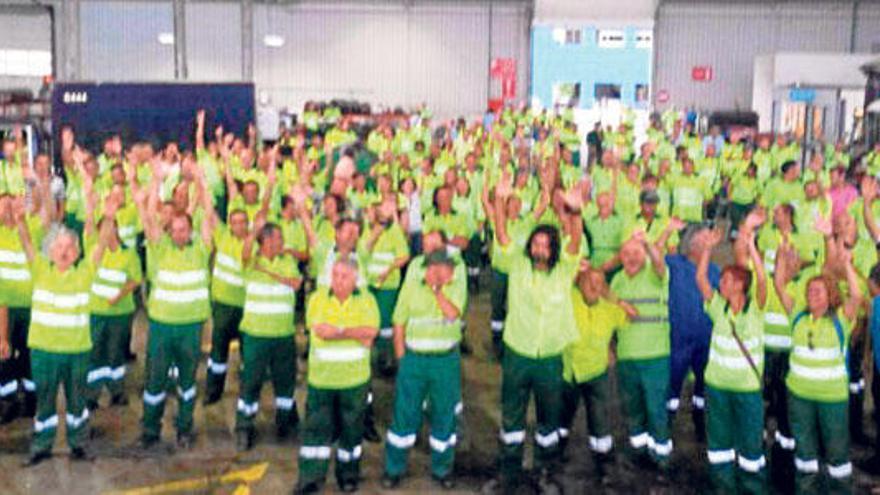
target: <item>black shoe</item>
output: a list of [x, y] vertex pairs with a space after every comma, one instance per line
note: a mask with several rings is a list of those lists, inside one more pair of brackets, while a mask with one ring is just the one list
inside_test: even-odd
[[111, 403], [110, 401], [111, 406], [120, 406], [124, 407], [129, 405], [129, 401], [128, 396], [123, 392], [115, 394], [111, 397]]
[[17, 418], [19, 414], [19, 402], [13, 398], [1, 401], [0, 402], [0, 425], [9, 423]]
[[366, 413], [364, 428], [363, 439], [371, 443], [376, 443], [380, 442], [381, 438], [377, 430], [373, 416], [371, 406], [368, 406], [367, 415]]
[[873, 441], [862, 431], [852, 431], [850, 437], [851, 443], [858, 446], [867, 447], [873, 445]]
[[298, 483], [294, 489], [293, 492], [294, 495], [303, 495], [320, 493], [323, 489], [322, 483], [317, 482], [313, 482], [302, 485]]
[[195, 435], [192, 433], [178, 433], [177, 438], [177, 445], [179, 449], [186, 450], [190, 450], [195, 444]]
[[276, 439], [281, 440], [285, 440], [289, 438], [291, 433], [291, 426], [287, 423], [284, 423], [276, 425]]
[[75, 461], [85, 461], [90, 462], [94, 460], [95, 458], [94, 454], [87, 450], [83, 447], [75, 447], [71, 449], [71, 459]]
[[142, 435], [137, 443], [137, 448], [144, 450], [149, 450], [159, 444], [160, 440], [159, 436]]
[[456, 485], [454, 479], [451, 474], [441, 477], [432, 475], [432, 480], [436, 483], [444, 490], [450, 490], [454, 489]]
[[97, 400], [93, 399], [88, 399], [86, 402], [86, 407], [89, 411], [93, 412], [98, 410], [99, 408], [99, 404]]
[[383, 489], [389, 490], [393, 490], [398, 488], [400, 484], [401, 480], [401, 476], [393, 476], [386, 473], [382, 475], [381, 484]]
[[126, 349], [124, 357], [127, 363], [131, 363], [136, 361], [137, 357], [138, 356], [129, 349]]
[[862, 461], [856, 463], [859, 468], [867, 473], [875, 476], [880, 474], [880, 454], [876, 453], [868, 458]]
[[46, 460], [50, 459], [52, 455], [50, 450], [46, 450], [42, 451], [36, 452], [30, 454], [28, 458], [20, 465], [23, 467], [32, 467], [37, 465]]
[[29, 418], [34, 418], [36, 411], [36, 396], [35, 392], [28, 392], [26, 391], [24, 395], [24, 399], [22, 403], [22, 409], [20, 413], [20, 417]]
[[459, 346], [461, 354], [464, 355], [470, 355], [473, 353], [473, 349], [467, 341], [467, 340], [462, 339]]
[[208, 392], [203, 400], [203, 405], [208, 406], [216, 403], [220, 401], [222, 397], [223, 391], [212, 390]]
[[695, 436], [696, 442], [702, 445], [706, 443], [706, 436], [705, 413], [702, 409], [695, 409], [692, 414], [693, 424], [694, 424]]
[[358, 485], [357, 481], [347, 480], [339, 484], [340, 491], [347, 493], [355, 493], [358, 489]]
[[542, 495], [547, 494], [545, 495], [562, 494], [562, 486], [547, 469], [542, 469], [540, 472], [536, 483], [539, 491]]
[[236, 431], [236, 449], [240, 452], [247, 451], [252, 449], [254, 445], [255, 434], [253, 429], [241, 429]]

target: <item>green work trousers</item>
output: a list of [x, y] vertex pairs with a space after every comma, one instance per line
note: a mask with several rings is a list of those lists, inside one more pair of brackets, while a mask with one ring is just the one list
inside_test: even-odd
[[623, 404], [627, 419], [630, 446], [634, 454], [648, 453], [661, 466], [667, 465], [672, 451], [673, 445], [670, 435], [669, 420], [666, 405], [669, 383], [669, 357], [655, 359], [618, 361], [617, 367]]
[[124, 379], [126, 371], [126, 350], [129, 344], [131, 330], [132, 314], [113, 316], [92, 315], [90, 328], [92, 344], [87, 380], [89, 391], [89, 400], [97, 401], [102, 390], [105, 386], [113, 397], [124, 393]]
[[296, 406], [294, 394], [296, 375], [296, 347], [293, 335], [282, 337], [258, 337], [242, 333], [243, 366], [240, 378], [240, 396], [237, 404], [236, 429], [250, 430], [254, 428], [254, 420], [259, 408], [260, 391], [267, 371], [271, 380], [275, 395], [276, 427], [289, 426]]
[[[828, 493], [833, 494], [851, 494], [852, 472], [852, 465], [849, 459], [848, 401], [832, 402], [823, 402], [805, 399], [789, 393], [789, 411], [791, 424], [796, 443], [795, 460], [797, 493], [808, 494]], [[823, 487], [820, 471], [819, 458], [820, 444], [823, 448], [824, 460], [827, 465], [828, 477], [827, 487]]]
[[537, 428], [535, 434], [534, 468], [553, 470], [559, 459], [559, 429], [562, 410], [564, 382], [562, 376], [562, 359], [560, 355], [543, 358], [531, 358], [518, 354], [508, 346], [504, 352], [502, 360], [502, 429], [500, 435], [500, 462], [502, 481], [508, 484], [517, 480], [522, 475], [523, 448], [526, 435], [526, 414], [532, 394], [534, 394], [537, 419]]
[[336, 476], [338, 484], [358, 481], [360, 475], [359, 464], [362, 453], [361, 445], [364, 429], [364, 418], [367, 402], [368, 382], [355, 387], [340, 389], [325, 389], [308, 386], [305, 423], [301, 433], [302, 439], [299, 455], [299, 486], [306, 486], [312, 483], [323, 483], [328, 469], [334, 438], [337, 438], [337, 449]]
[[174, 365], [178, 370], [178, 393], [179, 405], [176, 426], [179, 434], [191, 433], [193, 426], [193, 414], [196, 396], [196, 385], [195, 380], [200, 350], [200, 338], [202, 323], [196, 323], [180, 325], [168, 324], [150, 320], [146, 362], [144, 401], [143, 437], [154, 439], [159, 438], [161, 430], [161, 421], [164, 413], [166, 397], [166, 385], [169, 378], [169, 369]]
[[33, 377], [36, 386], [37, 408], [34, 423], [34, 433], [31, 445], [31, 453], [49, 452], [52, 447], [59, 422], [56, 407], [56, 399], [59, 386], [63, 387], [66, 403], [67, 442], [71, 448], [81, 447], [87, 437], [86, 430], [89, 412], [86, 406], [86, 395], [87, 387], [86, 380], [89, 363], [89, 352], [69, 354], [49, 352], [33, 349], [31, 353]]
[[225, 389], [225, 380], [228, 368], [227, 364], [231, 340], [240, 338], [239, 327], [243, 314], [243, 308], [212, 301], [212, 341], [211, 352], [207, 362], [206, 393], [208, 397], [220, 397]]
[[409, 449], [414, 446], [423, 415], [423, 403], [427, 400], [429, 405], [431, 468], [433, 475], [440, 478], [446, 477], [452, 470], [454, 459], [454, 447], [456, 443], [456, 414], [461, 405], [461, 365], [460, 352], [456, 350], [441, 354], [421, 354], [408, 351], [401, 360], [396, 380], [393, 420], [386, 439], [386, 473], [392, 476], [402, 476], [406, 470]]
[[721, 494], [736, 493], [762, 494], [766, 492], [765, 468], [766, 462], [763, 449], [763, 400], [760, 392], [734, 392], [715, 388], [707, 384], [707, 435], [708, 449], [707, 454], [710, 467], [710, 477], [716, 492]]
[[613, 448], [613, 441], [609, 406], [611, 399], [611, 389], [607, 371], [599, 376], [581, 383], [566, 383], [563, 398], [563, 409], [559, 433], [562, 439], [568, 438], [581, 399], [583, 399], [586, 410], [587, 430], [589, 434], [589, 448], [595, 455], [608, 455]]

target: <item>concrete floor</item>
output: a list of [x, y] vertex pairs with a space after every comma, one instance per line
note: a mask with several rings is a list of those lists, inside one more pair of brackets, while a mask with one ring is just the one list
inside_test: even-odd
[[[207, 408], [198, 403], [195, 413], [198, 442], [192, 451], [174, 453], [173, 415], [177, 407], [172, 399], [167, 407], [162, 449], [148, 455], [132, 447], [140, 433], [145, 318], [142, 314], [137, 317], [135, 345], [140, 359], [129, 367], [128, 392], [131, 404], [121, 408], [102, 407], [90, 418], [93, 437], [90, 445], [97, 458], [93, 463], [70, 462], [61, 425], [53, 459], [29, 470], [18, 467], [27, 451], [33, 422], [23, 418], [0, 428], [0, 493], [9, 494], [177, 493], [257, 494], [289, 492], [296, 480], [297, 438], [280, 443], [274, 438], [271, 387], [265, 387], [258, 422], [260, 437], [254, 451], [237, 454], [232, 433], [238, 384], [233, 371], [223, 401]], [[485, 290], [470, 300], [468, 338], [474, 350], [463, 362], [464, 421], [460, 433], [456, 464], [460, 493], [477, 492], [494, 475], [500, 412], [500, 372], [498, 364], [489, 357], [489, 296]], [[566, 493], [706, 493], [708, 489], [703, 447], [695, 443], [688, 412], [684, 409], [675, 422], [674, 476], [666, 486], [656, 486], [652, 475], [620, 463], [613, 485], [603, 487], [592, 479], [582, 410], [577, 417], [562, 479]], [[429, 493], [441, 491], [429, 479], [427, 435], [423, 432], [411, 456], [410, 477], [404, 480], [398, 493]], [[383, 445], [364, 443], [361, 493], [379, 493], [383, 462]], [[382, 433], [390, 420], [393, 386], [391, 380], [374, 379], [377, 420]], [[619, 401], [615, 398], [611, 409], [615, 424], [616, 446], [622, 446], [625, 439]], [[857, 493], [867, 493], [880, 484], [880, 478], [871, 478], [856, 471]], [[300, 364], [297, 397], [299, 410], [304, 412], [303, 360]], [[853, 452], [856, 459], [870, 454], [859, 447]], [[237, 353], [233, 353], [231, 370], [237, 369]], [[329, 493], [336, 488], [331, 476], [327, 485]], [[203, 365], [198, 376], [202, 385], [205, 371]], [[529, 463], [531, 449], [527, 448], [526, 458]]]

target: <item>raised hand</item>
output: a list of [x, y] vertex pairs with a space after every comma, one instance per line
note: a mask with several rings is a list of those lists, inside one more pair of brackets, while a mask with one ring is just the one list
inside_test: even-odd
[[814, 226], [817, 231], [827, 237], [831, 236], [833, 231], [832, 226], [831, 220], [818, 215], [817, 214], [815, 221]]
[[873, 201], [877, 196], [877, 183], [874, 178], [866, 175], [861, 182], [861, 193], [863, 197], [865, 202], [869, 203]]
[[669, 223], [669, 227], [676, 231], [679, 231], [683, 229], [686, 225], [686, 223], [677, 217], [674, 216], [670, 218]]

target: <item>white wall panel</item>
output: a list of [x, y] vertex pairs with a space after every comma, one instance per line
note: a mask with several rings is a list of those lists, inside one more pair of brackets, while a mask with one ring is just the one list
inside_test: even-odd
[[[718, 3], [670, 2], [661, 4], [655, 26], [655, 44], [657, 51], [655, 70], [655, 89], [669, 91], [671, 104], [709, 109], [751, 108], [754, 59], [756, 55], [785, 51], [826, 52], [845, 52], [849, 50], [852, 15], [852, 5], [844, 2]], [[862, 3], [859, 23], [863, 32], [857, 36], [857, 49], [864, 49], [871, 32], [876, 32], [879, 24], [868, 19], [869, 13], [876, 10], [876, 4]], [[708, 83], [691, 81], [691, 68], [698, 65], [711, 65], [714, 71], [714, 80]]]
[[[305, 101], [337, 98], [356, 99], [379, 105], [407, 107], [425, 102], [442, 118], [482, 112], [486, 105], [489, 57], [489, 11], [487, 2], [417, 2], [410, 4], [386, 2], [382, 3], [267, 5], [257, 5], [255, 9], [255, 80], [259, 91], [268, 91], [274, 105], [299, 111]], [[528, 63], [528, 37], [525, 4], [506, 2], [493, 8], [492, 38], [493, 56], [516, 57], [521, 75], [518, 91], [523, 95]], [[284, 46], [275, 49], [264, 45], [263, 38], [267, 33], [284, 37]]]
[[[94, 81], [143, 81], [174, 80], [173, 46], [160, 44], [158, 40], [159, 33], [174, 33], [171, 1], [151, 2], [121, 1], [82, 1], [80, 6], [81, 24], [80, 30], [81, 36], [82, 79]], [[215, 28], [222, 30], [226, 27], [220, 26]]]
[[186, 2], [186, 33], [189, 79], [196, 81], [241, 81], [241, 6], [236, 2]]
[[[30, 50], [51, 51], [51, 28], [49, 16], [45, 9], [28, 6], [0, 6], [0, 50]], [[0, 74], [0, 88], [26, 88], [35, 92], [40, 88], [42, 81], [40, 77], [31, 77], [9, 76]]]

